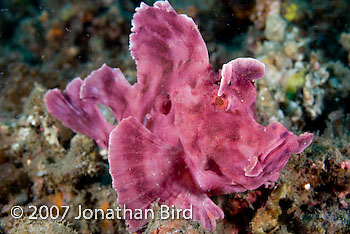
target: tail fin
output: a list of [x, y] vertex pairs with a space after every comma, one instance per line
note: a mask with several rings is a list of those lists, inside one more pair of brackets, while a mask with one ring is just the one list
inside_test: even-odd
[[[130, 117], [122, 120], [118, 126], [111, 132], [109, 146], [109, 160], [110, 170], [113, 180], [113, 186], [118, 194], [118, 202], [120, 205], [130, 209], [142, 209], [149, 208], [152, 203], [158, 200], [160, 204], [171, 205], [175, 205], [177, 208], [188, 209], [192, 203], [193, 210], [193, 218], [201, 222], [207, 229], [214, 230], [216, 224], [215, 219], [219, 218], [223, 218], [223, 212], [209, 199], [205, 193], [199, 190], [197, 185], [193, 183], [192, 177], [184, 161], [185, 156], [182, 147], [176, 147], [168, 146], [157, 137], [134, 118]], [[144, 219], [140, 220], [133, 219], [129, 216], [124, 218], [128, 221], [131, 232], [141, 229], [148, 221]]]
[[45, 104], [47, 109], [50, 114], [61, 121], [66, 126], [77, 132], [85, 134], [95, 140], [100, 147], [107, 148], [109, 133], [114, 127], [113, 125], [108, 123], [102, 115], [94, 102], [82, 100], [79, 96], [80, 89], [83, 82], [80, 78], [76, 78], [68, 84], [64, 93], [57, 89], [49, 90], [45, 96]]
[[128, 82], [125, 78], [120, 69], [116, 68], [111, 68], [105, 64], [97, 70], [92, 72], [84, 81], [80, 93], [81, 98], [85, 100], [91, 100], [97, 103], [105, 105], [111, 108], [115, 117], [119, 122], [121, 119], [132, 115], [132, 106], [129, 101], [135, 99], [135, 92], [132, 86]]
[[115, 117], [119, 120], [132, 114], [132, 106], [130, 102], [136, 94], [133, 88], [128, 82], [123, 75], [120, 69], [111, 68], [104, 64], [100, 69], [92, 72], [90, 76], [83, 81], [79, 78], [75, 79], [67, 85], [66, 89], [63, 93], [57, 89], [48, 91], [45, 97], [45, 102], [48, 112], [53, 116], [58, 119], [66, 126], [77, 132], [82, 133], [94, 139], [101, 148], [108, 148], [109, 133], [115, 127], [107, 122], [96, 105], [98, 103], [105, 105], [111, 108]]

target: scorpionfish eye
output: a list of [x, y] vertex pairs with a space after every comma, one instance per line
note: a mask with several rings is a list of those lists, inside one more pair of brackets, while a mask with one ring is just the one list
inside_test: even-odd
[[228, 104], [226, 99], [222, 96], [214, 96], [214, 103], [217, 107], [225, 109], [227, 107], [227, 103]]

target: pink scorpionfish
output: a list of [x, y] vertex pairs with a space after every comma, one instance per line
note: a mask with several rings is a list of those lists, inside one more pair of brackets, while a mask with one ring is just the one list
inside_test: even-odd
[[[64, 92], [55, 89], [48, 92], [44, 98], [49, 113], [70, 128], [93, 138], [101, 148], [108, 148], [110, 172], [120, 205], [132, 209], [150, 208], [151, 204], [155, 202], [187, 210], [192, 204], [193, 218], [210, 230], [215, 230], [216, 220], [224, 218], [224, 212], [207, 196], [239, 192], [255, 189], [262, 185], [269, 185], [278, 179], [280, 172], [293, 152], [299, 154], [311, 143], [313, 135], [309, 133], [296, 136], [279, 123], [263, 126], [257, 123], [257, 116], [255, 108], [256, 94], [255, 80], [261, 78], [264, 73], [264, 64], [252, 58], [238, 58], [224, 65], [220, 71], [216, 72], [209, 63], [207, 48], [193, 20], [185, 15], [178, 15], [167, 1], [157, 1], [153, 7], [143, 3], [136, 10], [132, 23], [132, 33], [130, 37], [130, 49], [137, 66], [137, 83], [130, 85], [120, 70], [104, 65], [84, 80], [77, 78], [70, 82]], [[110, 107], [118, 122], [117, 127], [108, 123], [98, 109], [97, 103]], [[140, 230], [148, 221], [144, 219], [137, 220], [126, 216], [130, 231]]]

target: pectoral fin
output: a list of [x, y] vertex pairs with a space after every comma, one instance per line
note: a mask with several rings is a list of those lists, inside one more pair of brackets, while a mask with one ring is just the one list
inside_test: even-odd
[[[198, 185], [194, 184], [191, 174], [185, 162], [185, 154], [180, 144], [178, 147], [169, 146], [147, 129], [133, 117], [130, 117], [122, 120], [118, 126], [111, 133], [109, 147], [109, 159], [110, 171], [113, 181], [113, 186], [118, 194], [118, 204], [130, 209], [142, 209], [149, 208], [153, 202], [157, 202], [171, 206], [174, 205], [178, 208], [188, 209], [192, 203], [193, 210], [193, 218], [199, 221], [208, 229], [214, 230], [216, 223], [214, 219], [223, 218], [223, 212], [208, 198], [206, 194], [198, 189]], [[147, 220], [136, 220], [129, 216], [126, 219], [129, 224], [130, 231], [136, 231], [142, 228], [147, 222]]]

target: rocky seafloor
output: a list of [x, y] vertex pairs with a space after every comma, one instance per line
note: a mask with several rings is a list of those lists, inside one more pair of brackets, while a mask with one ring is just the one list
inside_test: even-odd
[[[223, 63], [240, 56], [255, 57], [266, 64], [266, 75], [257, 82], [258, 93], [257, 108], [260, 123], [267, 124], [278, 121], [295, 133], [306, 131], [314, 133], [314, 142], [301, 154], [292, 156], [275, 185], [268, 188], [262, 187], [257, 190], [211, 198], [225, 211], [225, 219], [218, 222], [216, 233], [350, 233], [350, 88], [350, 3], [346, 0], [312, 1], [292, 0], [204, 0], [169, 1], [178, 12], [185, 13], [194, 18], [208, 47], [211, 63], [218, 70]], [[106, 151], [101, 149], [88, 137], [72, 132], [48, 114], [42, 98], [48, 89], [56, 87], [62, 89], [75, 77], [84, 77], [104, 63], [112, 67], [119, 67], [132, 84], [136, 79], [136, 68], [128, 50], [128, 41], [133, 13], [140, 1], [112, 0], [33, 1], [1, 0], [0, 8], [0, 233], [128, 233], [123, 220], [84, 219], [74, 220], [79, 205], [89, 208], [99, 208], [104, 210], [117, 207], [117, 196], [111, 185]], [[155, 219], [150, 222], [144, 233], [208, 233], [198, 223], [184, 220], [165, 220]], [[30, 206], [62, 207], [69, 204], [70, 210], [64, 220], [32, 218]], [[11, 215], [11, 208], [16, 205], [22, 206], [25, 215], [20, 219], [14, 219]]]

